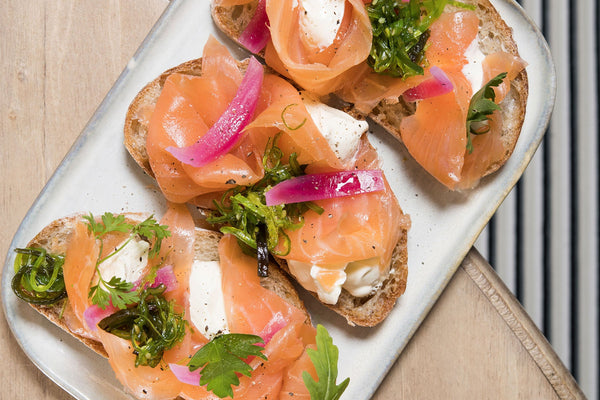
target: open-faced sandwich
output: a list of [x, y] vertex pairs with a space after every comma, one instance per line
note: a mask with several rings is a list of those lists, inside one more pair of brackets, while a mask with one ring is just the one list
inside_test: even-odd
[[242, 253], [234, 237], [197, 228], [185, 205], [171, 205], [159, 224], [152, 216], [133, 214], [76, 215], [57, 220], [46, 227], [24, 248], [18, 249], [12, 286], [16, 294], [57, 325], [109, 360], [116, 376], [129, 392], [139, 399], [214, 399], [230, 397], [236, 400], [319, 398], [323, 390], [340, 395], [348, 384], [348, 379], [337, 386], [337, 350], [323, 326], [313, 327], [307, 312], [288, 279], [274, 267], [267, 278], [257, 277], [255, 259]]
[[157, 182], [168, 201], [192, 203], [208, 211], [208, 221], [223, 232], [235, 235], [241, 246], [265, 261], [269, 253], [306, 288], [352, 324], [371, 326], [378, 324], [387, 316], [406, 286], [407, 270], [406, 241], [410, 220], [402, 211], [380, 168], [378, 156], [366, 137], [368, 124], [317, 101], [312, 94], [299, 91], [285, 79], [266, 70], [254, 58], [239, 63], [212, 37], [206, 44], [202, 59], [190, 61], [168, 71], [142, 89], [130, 106], [125, 125], [125, 144], [134, 159]]
[[213, 0], [212, 13], [217, 26], [230, 37], [251, 51], [262, 56], [269, 66], [304, 89], [319, 95], [335, 94], [357, 112], [367, 115], [403, 142], [409, 152], [419, 164], [441, 183], [453, 190], [472, 188], [480, 179], [501, 167], [513, 153], [524, 119], [528, 90], [525, 62], [520, 58], [511, 30], [488, 0], [326, 0]]

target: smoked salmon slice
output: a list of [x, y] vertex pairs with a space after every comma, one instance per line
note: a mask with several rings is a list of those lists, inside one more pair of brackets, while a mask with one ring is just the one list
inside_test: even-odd
[[[466, 50], [473, 41], [477, 39], [479, 20], [473, 11], [460, 11], [452, 13], [444, 13], [431, 27], [430, 47], [426, 50], [426, 56], [430, 63], [443, 69], [454, 84], [453, 92], [443, 95], [418, 101], [415, 113], [402, 119], [400, 129], [402, 139], [408, 151], [418, 163], [440, 182], [450, 189], [467, 189], [473, 187], [486, 172], [502, 160], [508, 151], [502, 142], [502, 121], [498, 111], [490, 118], [489, 131], [481, 135], [472, 135], [473, 150], [469, 152], [466, 147], [467, 139], [466, 124], [467, 114], [473, 90], [462, 70], [467, 61], [464, 55]], [[496, 104], [502, 100], [510, 88], [510, 83], [525, 66], [524, 62], [519, 58], [503, 52], [487, 55], [482, 63], [484, 84], [501, 72], [507, 72], [508, 76], [498, 88], [494, 88], [496, 95]]]
[[194, 167], [180, 162], [166, 150], [169, 146], [183, 147], [193, 145], [215, 123], [234, 97], [242, 77], [236, 62], [226, 48], [211, 37], [205, 47], [202, 62], [202, 76], [194, 76], [175, 73], [168, 76], [149, 121], [147, 142], [146, 146], [151, 167], [159, 186], [168, 201], [176, 203], [191, 202], [204, 207], [212, 207], [212, 200], [221, 198], [222, 193], [239, 185], [250, 185], [261, 179], [264, 173], [262, 160], [268, 141], [282, 131], [277, 144], [283, 152], [285, 161], [292, 153], [298, 154], [298, 161], [304, 164], [317, 163], [333, 169], [340, 169], [344, 167], [312, 120], [297, 90], [289, 83], [280, 77], [270, 74], [265, 75], [254, 119], [246, 128], [241, 138], [230, 152], [201, 167]]
[[[222, 287], [229, 329], [233, 333], [247, 333], [261, 336], [265, 342], [265, 354], [268, 360], [257, 358], [248, 361], [254, 370], [251, 377], [242, 376], [239, 386], [234, 387], [234, 399], [239, 400], [253, 400], [259, 398], [278, 399], [284, 381], [301, 379], [293, 373], [301, 374], [298, 368], [290, 370], [290, 366], [300, 358], [307, 345], [314, 344], [316, 332], [306, 314], [271, 291], [262, 287], [256, 272], [256, 259], [243, 254], [234, 236], [225, 235], [219, 243], [219, 253], [222, 276]], [[218, 399], [215, 395], [202, 386], [181, 382], [168, 367], [169, 363], [185, 365], [198, 349], [209, 342], [190, 319], [189, 288], [190, 271], [194, 255], [195, 228], [193, 219], [185, 205], [169, 203], [167, 212], [161, 220], [161, 224], [168, 225], [172, 235], [163, 241], [158, 259], [154, 264], [171, 265], [177, 282], [165, 295], [168, 300], [175, 301], [177, 312], [184, 312], [188, 325], [183, 341], [164, 353], [162, 361], [157, 367], [141, 366], [135, 367], [135, 356], [131, 342], [100, 329], [95, 330], [95, 339], [102, 343], [116, 376], [128, 392], [141, 399], [171, 400], [179, 396], [186, 399]], [[89, 233], [84, 223], [77, 225], [65, 259], [65, 275], [75, 315], [89, 305], [88, 292], [95, 268], [95, 263], [100, 250], [94, 237]], [[124, 239], [123, 234], [117, 234], [105, 241], [105, 246], [112, 248]]]

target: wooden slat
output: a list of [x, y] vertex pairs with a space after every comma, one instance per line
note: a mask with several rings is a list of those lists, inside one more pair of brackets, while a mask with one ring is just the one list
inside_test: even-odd
[[507, 288], [479, 253], [473, 248], [451, 281], [435, 307], [421, 326], [381, 386], [374, 399], [423, 398], [473, 399], [480, 398], [515, 399], [585, 399], [584, 395], [547, 341]]

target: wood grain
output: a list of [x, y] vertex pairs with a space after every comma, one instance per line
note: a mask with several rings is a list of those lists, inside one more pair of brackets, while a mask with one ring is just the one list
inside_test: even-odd
[[[169, 2], [162, 0], [8, 0], [0, 8], [1, 61], [0, 132], [2, 142], [0, 164], [0, 218], [4, 227], [0, 232], [0, 255], [5, 255], [13, 235], [29, 207], [149, 30]], [[556, 399], [585, 398], [547, 342], [493, 271], [476, 252], [472, 250], [381, 386], [374, 399]], [[58, 400], [72, 398], [37, 370], [14, 340], [4, 318], [0, 318], [0, 351], [9, 367], [0, 369], [1, 398]]]

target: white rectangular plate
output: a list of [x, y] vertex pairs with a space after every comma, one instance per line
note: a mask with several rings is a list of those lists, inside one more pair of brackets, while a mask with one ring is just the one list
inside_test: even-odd
[[[157, 191], [149, 189], [153, 183], [130, 158], [122, 144], [122, 129], [128, 105], [140, 89], [164, 70], [187, 60], [200, 57], [207, 38], [211, 34], [229, 46], [235, 56], [241, 59], [248, 55], [216, 30], [211, 20], [208, 1], [188, 0], [173, 0], [129, 64], [29, 211], [15, 235], [5, 262], [2, 283], [2, 300], [6, 317], [17, 340], [27, 354], [42, 371], [77, 399], [111, 400], [130, 399], [114, 376], [106, 361], [51, 324], [12, 294], [10, 284], [13, 273], [13, 248], [25, 245], [40, 229], [53, 220], [76, 212], [133, 211], [153, 212], [159, 217], [166, 209], [165, 202]], [[384, 376], [432, 306], [485, 225], [525, 169], [544, 134], [554, 102], [555, 80], [552, 60], [546, 43], [533, 23], [513, 0], [499, 0], [492, 2], [512, 28], [521, 53], [528, 63], [529, 85], [530, 90], [525, 121], [516, 149], [507, 164], [497, 173], [483, 180], [479, 187], [467, 193], [453, 193], [444, 188], [419, 167], [397, 141], [373, 126], [371, 140], [380, 153], [385, 171], [403, 209], [413, 219], [409, 235], [409, 276], [407, 289], [386, 321], [376, 328], [351, 327], [340, 317], [323, 307], [309, 296], [304, 297], [315, 322], [326, 326], [340, 349], [339, 376], [352, 378], [343, 398], [357, 400], [371, 398]]]

